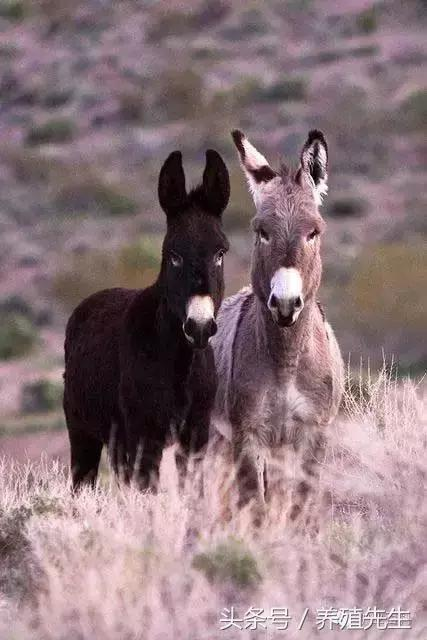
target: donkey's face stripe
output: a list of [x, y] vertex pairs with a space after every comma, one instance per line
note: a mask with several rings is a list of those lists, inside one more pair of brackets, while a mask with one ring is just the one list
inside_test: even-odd
[[277, 299], [284, 301], [294, 299], [298, 297], [302, 297], [302, 289], [303, 285], [301, 276], [298, 270], [294, 268], [287, 268], [281, 267], [275, 273], [271, 281], [271, 292], [275, 295]]
[[199, 324], [204, 324], [210, 320], [214, 317], [214, 304], [212, 298], [209, 296], [203, 296], [197, 295], [190, 298], [190, 299], [187, 305], [187, 319], [191, 319]]

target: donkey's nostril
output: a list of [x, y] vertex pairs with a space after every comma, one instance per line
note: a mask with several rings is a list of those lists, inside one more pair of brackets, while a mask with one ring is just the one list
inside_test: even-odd
[[277, 299], [275, 295], [273, 294], [272, 293], [270, 297], [269, 304], [270, 308], [276, 309], [278, 305], [277, 303]]
[[297, 310], [301, 308], [303, 303], [302, 300], [301, 296], [299, 296], [295, 298], [294, 307]]

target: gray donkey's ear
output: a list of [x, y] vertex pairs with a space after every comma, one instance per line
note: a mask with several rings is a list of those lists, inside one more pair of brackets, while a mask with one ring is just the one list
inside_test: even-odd
[[265, 157], [253, 146], [242, 132], [235, 129], [232, 133], [233, 140], [239, 153], [240, 162], [245, 174], [253, 197], [256, 205], [259, 203], [262, 198], [264, 188], [267, 183], [278, 175], [270, 166]]
[[328, 148], [325, 137], [321, 131], [317, 130], [311, 130], [301, 152], [301, 168], [303, 172], [308, 178], [313, 190], [314, 196], [317, 204], [321, 206], [323, 197], [328, 191], [327, 181], [328, 177], [327, 171], [328, 167]]

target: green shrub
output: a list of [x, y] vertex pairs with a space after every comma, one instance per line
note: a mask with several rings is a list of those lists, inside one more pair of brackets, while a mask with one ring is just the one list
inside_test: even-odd
[[58, 383], [53, 382], [47, 379], [42, 379], [23, 386], [21, 404], [22, 412], [26, 414], [31, 413], [39, 413], [51, 411], [61, 406], [62, 401], [63, 385]]
[[406, 98], [401, 105], [399, 111], [399, 122], [405, 127], [411, 130], [421, 129], [426, 127], [427, 117], [427, 89], [418, 89]]
[[307, 84], [304, 78], [294, 77], [292, 78], [284, 78], [260, 90], [259, 99], [266, 102], [271, 101], [299, 101], [305, 99], [307, 91]]
[[205, 574], [208, 580], [212, 582], [220, 581], [225, 582], [232, 582], [239, 588], [252, 587], [258, 585], [262, 579], [258, 569], [257, 562], [251, 553], [245, 549], [241, 543], [232, 540], [218, 545], [213, 551], [196, 554], [193, 560], [193, 567]]
[[40, 100], [41, 104], [46, 107], [52, 109], [61, 107], [68, 103], [72, 98], [74, 93], [72, 89], [67, 87], [51, 87], [44, 90]]
[[378, 27], [378, 20], [377, 7], [373, 6], [361, 12], [357, 17], [356, 23], [359, 31], [364, 34], [370, 34], [376, 31]]
[[0, 0], [0, 17], [6, 18], [10, 20], [19, 21], [25, 18], [28, 12], [28, 8], [23, 0]]
[[0, 360], [8, 360], [26, 355], [34, 348], [38, 338], [37, 331], [30, 319], [21, 313], [12, 312], [0, 313]]
[[52, 119], [42, 124], [31, 127], [26, 136], [26, 144], [30, 146], [49, 144], [62, 143], [71, 141], [75, 135], [75, 125], [70, 119]]
[[132, 215], [138, 211], [138, 204], [117, 185], [106, 183], [101, 176], [92, 175], [90, 173], [85, 176], [79, 176], [69, 184], [64, 184], [58, 191], [56, 201], [59, 206], [68, 211], [75, 211], [76, 213], [89, 212], [98, 212], [104, 214], [113, 216], [122, 215]]
[[363, 198], [353, 197], [343, 197], [334, 198], [327, 206], [327, 217], [341, 218], [352, 217], [359, 217], [366, 213], [369, 204]]

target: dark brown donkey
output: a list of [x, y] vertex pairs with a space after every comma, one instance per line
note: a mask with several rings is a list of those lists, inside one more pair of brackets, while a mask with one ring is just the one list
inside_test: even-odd
[[239, 131], [234, 131], [233, 137], [256, 207], [256, 215], [253, 221], [254, 239], [251, 273], [252, 286], [225, 300], [218, 315], [218, 331], [213, 341], [219, 380], [216, 404], [215, 422], [219, 430], [232, 441], [236, 461], [241, 505], [254, 498], [257, 512], [263, 513], [267, 463], [271, 453], [284, 445], [285, 462], [282, 472], [293, 473], [289, 455], [294, 451], [298, 452], [297, 489], [298, 498], [291, 512], [291, 518], [296, 518], [309, 489], [310, 481], [316, 474], [315, 461], [321, 450], [323, 429], [336, 416], [342, 392], [343, 368], [338, 343], [316, 299], [321, 277], [320, 241], [325, 224], [319, 212], [321, 197], [326, 191], [328, 150], [323, 134], [318, 131], [311, 131], [301, 153], [300, 166], [294, 173], [284, 165], [278, 172], [272, 169], [267, 161]]
[[74, 490], [83, 482], [95, 483], [103, 444], [109, 444], [111, 461], [116, 472], [123, 470], [125, 477], [133, 473], [142, 489], [156, 485], [162, 452], [169, 438], [175, 434], [181, 446], [178, 463], [182, 469], [190, 452], [201, 452], [207, 443], [210, 418], [217, 382], [212, 347], [207, 343], [217, 330], [215, 316], [224, 295], [223, 257], [229, 246], [222, 230], [221, 217], [229, 199], [229, 178], [227, 168], [217, 152], [208, 149], [202, 184], [187, 194], [181, 155], [178, 151], [171, 154], [161, 169], [158, 188], [159, 201], [167, 217], [167, 231], [163, 244], [161, 268], [156, 282], [142, 291], [118, 288], [101, 291], [84, 300], [71, 315], [66, 329], [64, 406], [71, 448], [71, 465]]

